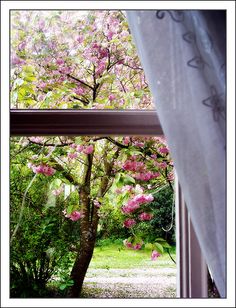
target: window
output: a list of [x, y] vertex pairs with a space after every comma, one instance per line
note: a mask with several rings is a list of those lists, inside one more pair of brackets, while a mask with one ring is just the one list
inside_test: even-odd
[[[78, 81], [74, 76], [67, 72], [68, 66], [64, 66], [61, 58], [54, 59], [58, 65], [62, 65], [65, 72], [69, 80], [64, 89], [64, 93], [60, 93], [58, 91], [50, 90], [51, 85], [42, 84], [40, 89], [42, 97], [38, 97], [39, 101], [43, 102], [40, 107], [34, 99], [35, 93], [35, 88], [30, 88], [30, 84], [34, 82], [36, 77], [29, 64], [20, 74], [14, 78], [12, 95], [11, 100], [13, 108], [10, 113], [11, 121], [11, 135], [82, 135], [129, 135], [133, 134], [152, 135], [163, 134], [161, 126], [157, 117], [155, 111], [144, 111], [79, 110], [38, 110], [34, 108], [46, 108], [56, 100], [60, 101], [63, 95], [65, 95], [65, 101], [59, 102], [58, 106], [49, 107], [49, 109], [66, 109], [64, 108], [84, 109], [88, 107], [93, 108], [93, 105], [89, 106], [85, 103], [89, 95], [93, 96], [98, 81], [95, 81], [93, 89], [83, 84], [83, 80]], [[182, 297], [206, 297], [206, 281], [201, 279], [206, 276], [203, 261], [201, 265], [203, 269], [200, 274], [198, 282], [204, 286], [196, 294], [192, 293], [198, 288], [192, 288], [194, 281], [190, 279], [200, 273], [195, 264], [191, 263], [193, 252], [198, 251], [200, 259], [201, 257], [198, 247], [193, 247], [197, 240], [191, 232], [192, 246], [184, 247], [180, 247], [180, 261], [181, 267], [180, 282], [179, 286], [181, 287], [179, 295]], [[192, 230], [186, 219], [182, 219], [182, 214], [185, 210], [182, 206], [183, 202], [180, 196], [180, 215], [179, 219], [180, 225], [180, 243], [187, 234], [182, 230]], [[135, 91], [130, 98], [123, 88], [123, 92], [128, 102], [136, 101], [140, 101], [140, 97], [147, 94]], [[24, 47], [24, 39], [16, 46], [21, 53], [22, 51], [22, 57], [16, 57], [12, 59], [17, 67], [17, 62], [25, 61], [23, 53]], [[112, 95], [121, 95], [117, 89], [112, 89], [109, 100], [103, 103], [107, 108], [114, 99]], [[77, 84], [82, 85], [92, 93], [87, 94], [83, 87], [76, 87]], [[14, 93], [16, 88], [22, 97], [17, 97]], [[96, 103], [98, 107], [103, 105], [102, 98], [100, 102]], [[55, 71], [54, 67], [49, 68], [47, 74], [51, 74], [50, 70]], [[28, 106], [30, 110], [20, 110], [20, 108]], [[177, 187], [177, 195], [181, 196], [181, 190]], [[71, 88], [74, 96], [71, 102]], [[85, 96], [85, 101], [81, 101], [81, 96]], [[22, 98], [27, 96], [27, 102]], [[74, 55], [73, 54], [69, 56], [70, 60]], [[113, 61], [122, 61], [118, 58]], [[150, 100], [146, 106], [150, 106]], [[120, 105], [113, 108], [116, 110]], [[54, 81], [56, 86], [58, 80]], [[107, 91], [105, 97], [109, 96]], [[125, 99], [121, 96], [119, 100]], [[122, 80], [119, 85], [122, 87]], [[43, 22], [40, 27], [44, 27]], [[83, 38], [78, 38], [78, 42]], [[53, 74], [58, 74], [58, 72], [53, 72]], [[101, 76], [100, 79], [107, 76]], [[45, 83], [48, 81], [45, 77]]]

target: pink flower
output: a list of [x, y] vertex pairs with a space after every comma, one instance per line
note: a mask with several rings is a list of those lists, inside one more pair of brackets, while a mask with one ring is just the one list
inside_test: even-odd
[[46, 86], [47, 88], [47, 83], [43, 82], [40, 82], [38, 85], [39, 88], [44, 89]]
[[60, 70], [61, 73], [66, 74], [70, 74], [72, 72], [72, 68], [68, 67], [62, 67]]
[[76, 153], [68, 153], [67, 155], [69, 159], [73, 159], [77, 158], [78, 154]]
[[108, 98], [111, 102], [112, 101], [116, 98], [114, 94], [110, 94]]
[[88, 145], [90, 146], [85, 147], [83, 151], [84, 154], [89, 154], [93, 153], [94, 150], [93, 145]]
[[21, 52], [21, 50], [25, 49], [26, 45], [26, 42], [25, 41], [21, 42], [18, 46], [18, 48]]
[[99, 55], [101, 59], [102, 59], [108, 56], [108, 50], [106, 49], [99, 48]]
[[153, 215], [152, 214], [143, 212], [143, 214], [142, 212], [139, 216], [139, 219], [142, 221], [148, 221], [152, 219], [153, 217]]
[[78, 152], [82, 152], [84, 150], [84, 146], [82, 145], [78, 145], [76, 148], [77, 153]]
[[63, 59], [61, 58], [59, 58], [56, 60], [56, 64], [59, 65], [63, 65], [65, 63]]
[[34, 173], [38, 174], [39, 173], [43, 174], [47, 176], [50, 176], [54, 174], [56, 170], [49, 166], [47, 165], [41, 164], [37, 166], [33, 165], [31, 167]]
[[169, 172], [167, 176], [167, 178], [169, 181], [173, 181], [174, 179], [174, 172]]
[[128, 248], [133, 248], [133, 247], [132, 243], [127, 241], [127, 240], [126, 238], [123, 242], [124, 246]]
[[130, 141], [130, 137], [127, 136], [123, 138], [123, 140], [124, 144], [128, 145]]
[[124, 170], [135, 171], [144, 171], [145, 167], [144, 163], [143, 162], [139, 162], [128, 160], [124, 163], [123, 168]]
[[30, 139], [29, 137], [30, 141], [37, 143], [43, 143], [44, 139], [43, 137], [30, 137]]
[[69, 216], [69, 219], [73, 220], [71, 221], [76, 221], [80, 219], [81, 217], [81, 213], [77, 211], [73, 211]]
[[161, 162], [157, 164], [159, 168], [160, 167], [161, 169], [165, 169], [167, 167], [167, 163], [165, 162]]
[[75, 89], [74, 92], [78, 95], [83, 95], [85, 91], [82, 87], [79, 87]]
[[111, 31], [110, 30], [107, 34], [108, 40], [111, 40], [113, 36], [115, 33]]
[[82, 43], [84, 39], [82, 35], [80, 35], [75, 39], [80, 43]]
[[106, 68], [106, 63], [104, 62], [100, 62], [97, 68], [96, 73], [98, 75], [102, 74], [105, 70]]
[[161, 147], [158, 149], [160, 153], [165, 154], [169, 153], [169, 152], [168, 148], [164, 147]]
[[25, 64], [25, 61], [21, 59], [17, 56], [16, 55], [12, 57], [11, 60], [11, 64], [14, 65], [18, 65]]
[[139, 142], [137, 141], [133, 144], [138, 147], [143, 147], [144, 145], [144, 143], [143, 142]]
[[45, 26], [45, 21], [44, 20], [40, 20], [39, 23], [39, 30], [43, 30]]
[[132, 248], [133, 247], [132, 243], [128, 242], [127, 241], [126, 247], [128, 248]]
[[123, 224], [126, 228], [130, 228], [136, 224], [136, 221], [133, 219], [128, 218], [128, 219], [125, 220]]
[[160, 256], [162, 255], [155, 250], [153, 252], [152, 250], [151, 260], [154, 261]]
[[137, 243], [137, 244], [133, 246], [134, 251], [135, 250], [137, 250], [141, 249], [142, 245], [139, 243]]
[[74, 143], [70, 145], [71, 148], [76, 149], [77, 147], [78, 146]]
[[117, 63], [118, 64], [123, 64], [124, 63], [124, 59], [120, 59]]
[[145, 181], [149, 181], [149, 180], [160, 176], [160, 173], [158, 172], [153, 172], [149, 171], [145, 173], [139, 173], [134, 175], [134, 177], [138, 180]]

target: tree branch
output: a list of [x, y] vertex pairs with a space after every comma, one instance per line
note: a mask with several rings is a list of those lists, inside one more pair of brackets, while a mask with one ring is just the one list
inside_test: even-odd
[[93, 89], [93, 87], [81, 80], [69, 74], [66, 74], [66, 76], [78, 82], [91, 89], [92, 91]]
[[116, 141], [110, 137], [103, 137], [106, 139], [111, 142], [117, 146], [121, 148], [129, 148], [129, 146], [128, 145], [124, 145]]

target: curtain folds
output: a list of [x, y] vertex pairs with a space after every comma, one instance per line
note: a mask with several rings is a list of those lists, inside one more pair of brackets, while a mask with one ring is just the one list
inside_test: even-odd
[[166, 137], [169, 145], [186, 202], [202, 251], [220, 293], [221, 297], [225, 297], [226, 254], [225, 187], [226, 116], [225, 95], [225, 64], [226, 28], [225, 11], [156, 11], [127, 11], [129, 24], [156, 106], [157, 111]]

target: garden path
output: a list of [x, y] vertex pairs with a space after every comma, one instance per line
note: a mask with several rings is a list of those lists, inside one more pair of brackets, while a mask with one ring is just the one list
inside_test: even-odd
[[146, 268], [142, 269], [138, 268], [136, 269], [89, 269], [86, 276], [82, 293], [82, 297], [87, 298], [172, 298], [176, 297], [176, 268]]

